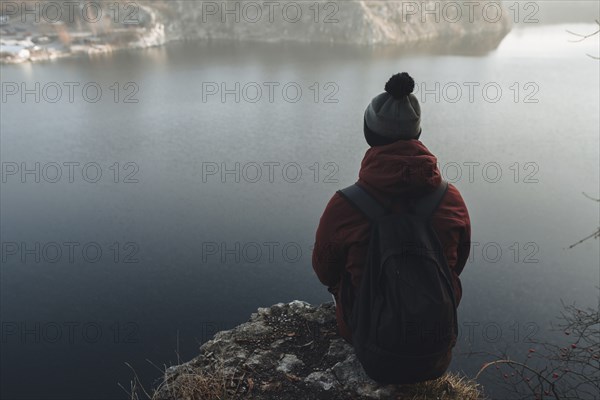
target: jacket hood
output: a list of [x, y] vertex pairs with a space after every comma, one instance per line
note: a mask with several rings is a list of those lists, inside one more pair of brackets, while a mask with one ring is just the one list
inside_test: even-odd
[[417, 196], [431, 191], [439, 185], [442, 179], [437, 164], [437, 158], [418, 140], [400, 140], [388, 145], [372, 147], [366, 153], [361, 164], [359, 176], [359, 181], [387, 195], [396, 196], [402, 195]]

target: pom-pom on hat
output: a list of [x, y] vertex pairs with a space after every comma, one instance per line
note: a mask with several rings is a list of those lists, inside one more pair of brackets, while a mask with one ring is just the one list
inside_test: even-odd
[[364, 134], [369, 145], [374, 146], [389, 144], [399, 140], [418, 139], [421, 133], [420, 123], [421, 115], [420, 105], [417, 99], [412, 93], [415, 86], [413, 78], [407, 73], [403, 72], [392, 76], [385, 85], [385, 92], [375, 97], [367, 107], [364, 117]]

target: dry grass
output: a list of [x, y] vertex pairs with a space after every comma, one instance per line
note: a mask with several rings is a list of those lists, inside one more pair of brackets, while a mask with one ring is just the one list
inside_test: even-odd
[[177, 375], [177, 379], [173, 382], [165, 381], [155, 390], [153, 395], [149, 397], [153, 400], [158, 400], [157, 394], [160, 392], [164, 393], [169, 393], [169, 398], [181, 400], [228, 400], [240, 398], [241, 389], [240, 385], [247, 382], [244, 375], [238, 376], [227, 374], [222, 366], [214, 368], [214, 372], [203, 372], [191, 370], [187, 373], [181, 373]]
[[202, 399], [211, 399], [218, 400], [233, 399], [227, 390], [228, 386], [227, 381], [221, 377], [215, 376], [210, 376], [195, 374], [187, 374], [185, 375], [180, 375], [177, 381], [177, 385], [167, 389], [172, 395], [173, 399], [191, 400]]
[[480, 400], [484, 398], [480, 385], [473, 380], [467, 378], [454, 373], [448, 373], [439, 379], [408, 386], [404, 396], [400, 400], [431, 400], [435, 399], [444, 400]]
[[[207, 374], [190, 374], [179, 375], [175, 385], [165, 382], [161, 385], [164, 394], [166, 388], [172, 399], [191, 400], [218, 400], [251, 399], [256, 393], [256, 389], [252, 390], [254, 383], [251, 378], [225, 376], [223, 373]], [[484, 399], [480, 386], [474, 381], [453, 373], [449, 373], [437, 380], [406, 386], [402, 391], [402, 395], [395, 400], [480, 400]], [[243, 394], [240, 385], [250, 389], [250, 393]], [[157, 400], [156, 396], [152, 396], [152, 400]]]

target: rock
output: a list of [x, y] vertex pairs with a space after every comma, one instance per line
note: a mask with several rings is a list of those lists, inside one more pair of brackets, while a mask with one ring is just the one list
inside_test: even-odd
[[312, 384], [326, 391], [328, 391], [335, 386], [340, 386], [334, 375], [330, 372], [317, 371], [308, 375], [305, 380], [306, 383]]
[[[140, 4], [126, 3], [121, 4], [117, 1], [109, 5], [114, 12], [114, 7], [136, 7], [135, 16], [138, 20], [146, 22], [133, 25], [126, 26], [112, 18], [103, 18], [100, 28], [97, 22], [90, 20], [79, 21], [76, 25], [72, 20], [76, 14], [69, 10], [68, 2], [54, 2], [58, 13], [63, 16], [63, 20], [51, 22], [43, 15], [36, 15], [39, 23], [32, 24], [26, 17], [15, 16], [10, 22], [11, 29], [2, 29], [4, 34], [0, 37], [0, 64], [15, 64], [29, 61], [33, 62], [49, 60], [83, 54], [97, 54], [108, 53], [118, 50], [153, 47], [162, 45], [166, 43], [165, 27], [158, 19], [158, 15], [152, 7]], [[105, 9], [99, 13], [106, 12], [112, 15], [112, 11]], [[28, 32], [24, 36], [19, 33], [24, 31]]]
[[213, 339], [201, 346], [199, 356], [186, 363], [168, 368], [165, 372], [163, 382], [156, 390], [153, 400], [201, 400], [217, 398], [240, 399], [244, 398], [263, 399], [345, 399], [427, 399], [436, 398], [468, 400], [479, 398], [480, 393], [475, 384], [463, 378], [450, 374], [434, 381], [413, 385], [396, 386], [377, 384], [366, 375], [350, 346], [338, 335], [333, 302], [314, 307], [305, 302], [295, 301], [287, 304], [280, 303], [268, 308], [260, 308], [248, 321], [231, 330], [218, 332]]
[[[105, 18], [101, 26], [94, 22], [75, 24], [68, 20], [57, 23], [24, 24], [16, 17], [2, 30], [6, 33], [0, 39], [0, 63], [14, 63], [45, 60], [79, 54], [107, 53], [117, 50], [160, 46], [172, 41], [197, 39], [269, 42], [293, 42], [374, 45], [406, 45], [423, 47], [423, 42], [427, 42], [432, 49], [466, 51], [486, 52], [495, 49], [511, 28], [510, 12], [497, 1], [485, 0], [468, 5], [450, 0], [429, 0], [417, 2], [406, 2], [355, 0], [336, 2], [321, 0], [306, 2], [283, 0], [272, 2], [247, 2], [236, 0], [213, 2], [199, 2], [184, 0], [156, 0], [137, 4], [132, 23]], [[32, 30], [36, 43], [26, 44], [19, 32]], [[131, 2], [120, 0], [113, 3], [121, 7], [131, 7]], [[62, 4], [62, 15], [69, 15], [66, 4]]]
[[285, 354], [276, 369], [278, 371], [286, 373], [292, 372], [296, 368], [303, 366], [304, 364], [296, 355], [292, 354]]
[[0, 60], [7, 60], [7, 62], [17, 63], [22, 62], [26, 60], [30, 57], [31, 53], [27, 48], [21, 45], [6, 45], [0, 42]]
[[405, 2], [357, 0], [334, 2], [327, 0], [318, 0], [307, 2], [299, 2], [292, 0], [281, 0], [275, 3], [245, 2], [233, 0], [202, 4], [185, 0], [164, 0], [151, 3], [152, 7], [163, 15], [167, 40], [192, 39], [226, 39], [267, 42], [280, 41], [363, 44], [400, 44], [442, 40], [446, 46], [452, 41], [462, 39], [467, 36], [475, 38], [478, 43], [485, 42], [489, 35], [492, 39], [490, 45], [498, 44], [511, 28], [510, 12], [497, 1], [485, 0], [470, 5], [450, 0], [429, 0], [417, 2]]

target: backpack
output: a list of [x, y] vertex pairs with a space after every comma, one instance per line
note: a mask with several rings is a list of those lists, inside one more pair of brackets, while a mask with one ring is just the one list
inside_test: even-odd
[[344, 315], [344, 320], [351, 331], [354, 350], [367, 375], [377, 382], [389, 384], [406, 384], [435, 379], [444, 374], [450, 363], [458, 332], [456, 300], [450, 272], [441, 244], [431, 223], [431, 217], [447, 191], [448, 183], [443, 181], [433, 193], [418, 199], [411, 212], [392, 214], [357, 183], [338, 192], [366, 216], [372, 225], [366, 262], [359, 287], [354, 295], [347, 270], [343, 278], [340, 300], [344, 310], [352, 310]]

